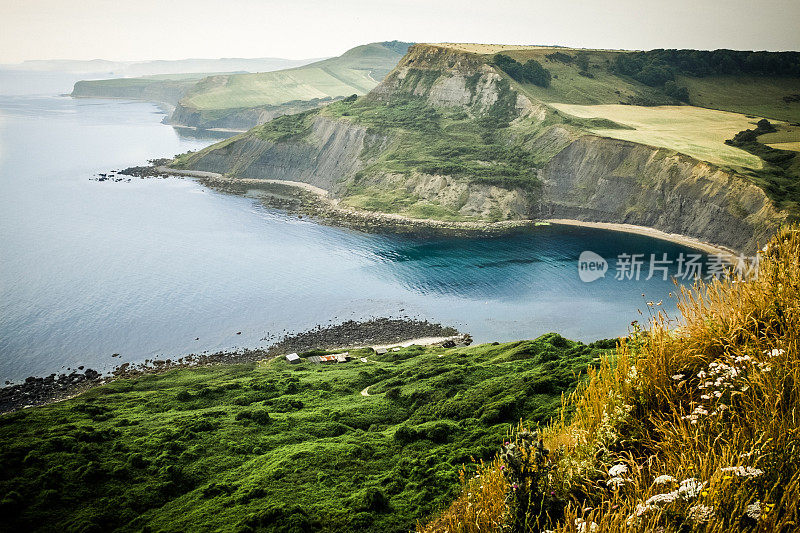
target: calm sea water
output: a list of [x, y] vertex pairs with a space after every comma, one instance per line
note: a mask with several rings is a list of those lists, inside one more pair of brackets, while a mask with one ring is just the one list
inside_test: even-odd
[[[618, 253], [691, 253], [689, 249], [645, 237], [597, 230], [551, 226], [510, 237], [486, 239], [418, 239], [371, 235], [316, 224], [261, 207], [251, 199], [214, 193], [187, 179], [137, 180], [120, 183], [90, 181], [94, 174], [201, 147], [215, 139], [181, 137], [173, 128], [160, 124], [162, 116], [152, 104], [57, 97], [0, 97], [0, 379], [18, 380], [30, 375], [44, 375], [83, 365], [105, 371], [121, 362], [270, 344], [263, 338], [349, 319], [407, 315], [441, 322], [471, 333], [477, 341], [501, 341], [534, 337], [551, 330], [585, 341], [625, 334], [647, 301], [665, 299], [663, 308], [674, 312], [672, 281], [616, 281], [612, 264]], [[576, 260], [582, 250], [592, 250], [611, 260], [609, 276], [591, 283], [580, 282]]]

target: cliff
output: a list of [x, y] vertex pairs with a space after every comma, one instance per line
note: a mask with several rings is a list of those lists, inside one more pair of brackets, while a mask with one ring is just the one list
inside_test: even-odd
[[587, 221], [629, 223], [685, 235], [749, 253], [766, 240], [786, 218], [761, 189], [743, 175], [664, 148], [592, 135], [586, 125], [526, 95], [504, 72], [493, 66], [486, 56], [438, 45], [414, 45], [386, 78], [367, 95], [356, 100], [348, 99], [306, 114], [304, 120], [275, 121], [175, 162], [182, 168], [213, 171], [240, 177], [302, 181], [327, 189], [348, 206], [421, 218], [494, 221], [545, 218], [570, 218]]
[[146, 78], [122, 78], [118, 79], [79, 81], [75, 83], [71, 96], [76, 97], [108, 98], [120, 98], [138, 100], [142, 100], [175, 106], [196, 82], [198, 78], [172, 79]]

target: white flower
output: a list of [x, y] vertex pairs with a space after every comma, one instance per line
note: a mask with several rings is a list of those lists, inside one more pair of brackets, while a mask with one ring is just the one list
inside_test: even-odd
[[645, 505], [662, 505], [674, 502], [678, 496], [678, 491], [673, 491], [668, 493], [658, 494], [651, 496], [647, 501], [646, 499]]
[[751, 478], [760, 476], [764, 473], [763, 470], [749, 466], [746, 467], [742, 466], [733, 466], [727, 467], [720, 468], [720, 471], [725, 472], [732, 472], [739, 477]]
[[660, 484], [673, 483], [677, 481], [673, 476], [664, 474], [666, 475], [661, 475], [655, 478], [653, 484], [658, 485]]
[[613, 477], [606, 482], [607, 486], [613, 489], [617, 489], [621, 487], [625, 483], [625, 479], [621, 477]]
[[628, 472], [628, 467], [623, 464], [616, 464], [609, 469], [608, 473], [609, 477], [618, 477]]
[[705, 371], [701, 370], [697, 375], [698, 378], [703, 379], [707, 376], [707, 373]]
[[755, 520], [759, 519], [762, 511], [760, 501], [757, 501], [752, 504], [748, 505], [745, 510], [745, 514], [749, 517]]
[[706, 522], [710, 520], [713, 515], [713, 507], [705, 505], [699, 504], [692, 507], [688, 510], [688, 517], [695, 522], [700, 523]]
[[652, 511], [658, 510], [658, 506], [643, 504], [638, 504], [635, 509], [634, 513], [636, 517], [640, 517]]
[[683, 374], [676, 374], [671, 376], [671, 379], [676, 380], [680, 380], [684, 378], [686, 376]]
[[706, 484], [706, 483], [694, 478], [689, 478], [681, 481], [678, 491], [680, 497], [684, 499], [689, 499], [696, 498], [702, 491]]
[[764, 351], [765, 354], [770, 356], [771, 357], [777, 357], [782, 355], [786, 352], [782, 349], [774, 349], [770, 351]]

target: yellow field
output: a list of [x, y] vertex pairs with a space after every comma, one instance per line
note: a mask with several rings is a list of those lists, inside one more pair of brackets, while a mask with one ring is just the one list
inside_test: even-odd
[[793, 142], [775, 143], [767, 144], [767, 146], [777, 149], [787, 150], [800, 152], [800, 141]]
[[556, 49], [552, 47], [542, 46], [520, 45], [483, 44], [481, 43], [429, 43], [435, 46], [439, 46], [472, 53], [483, 54], [493, 54], [512, 51], [536, 49]]
[[761, 159], [743, 150], [724, 144], [725, 140], [733, 137], [737, 132], [753, 127], [758, 118], [752, 119], [740, 114], [688, 106], [668, 106], [648, 107], [621, 105], [580, 105], [552, 103], [547, 104], [564, 113], [582, 118], [603, 118], [635, 128], [634, 130], [616, 129], [597, 129], [592, 131], [596, 134], [675, 150], [698, 159], [721, 165], [731, 165], [758, 169], [762, 167]]

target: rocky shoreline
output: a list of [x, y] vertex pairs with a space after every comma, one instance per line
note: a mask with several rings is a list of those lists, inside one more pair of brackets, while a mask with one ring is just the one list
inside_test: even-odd
[[532, 220], [508, 220], [495, 222], [483, 221], [445, 221], [433, 219], [417, 219], [395, 214], [360, 210], [344, 206], [336, 199], [330, 198], [327, 191], [304, 183], [281, 180], [270, 180], [226, 177], [215, 173], [172, 169], [163, 166], [159, 169], [163, 175], [189, 176], [205, 186], [220, 192], [257, 198], [264, 206], [284, 210], [292, 214], [310, 217], [323, 224], [353, 229], [367, 233], [388, 233], [411, 236], [439, 236], [462, 237], [499, 236], [515, 233], [534, 226], [536, 222]]
[[459, 333], [456, 329], [425, 320], [388, 318], [378, 318], [365, 321], [348, 321], [332, 326], [318, 326], [311, 330], [287, 336], [267, 348], [247, 349], [238, 351], [186, 356], [178, 359], [148, 360], [141, 364], [125, 363], [114, 369], [110, 374], [104, 375], [92, 369], [74, 371], [69, 374], [51, 375], [44, 377], [29, 376], [24, 382], [0, 388], [0, 414], [68, 399], [95, 387], [117, 379], [132, 378], [147, 374], [159, 373], [178, 368], [255, 362], [292, 352], [302, 352], [321, 349], [349, 348], [393, 343], [423, 337], [447, 337], [460, 336], [459, 345], [468, 345], [472, 342], [469, 335]]

